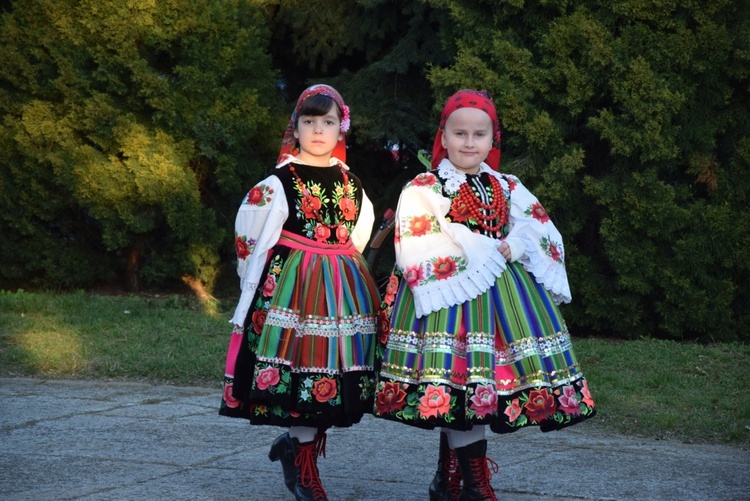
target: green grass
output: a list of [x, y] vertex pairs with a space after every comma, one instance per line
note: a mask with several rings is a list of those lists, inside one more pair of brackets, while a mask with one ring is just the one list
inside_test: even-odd
[[[139, 296], [113, 296], [84, 293], [56, 294], [0, 291], [0, 376], [33, 376], [90, 379], [133, 379], [180, 385], [220, 386], [230, 328], [228, 322], [236, 297], [206, 305], [185, 295]], [[587, 338], [574, 340], [577, 355], [589, 382], [599, 413], [590, 423], [600, 429], [657, 438], [673, 438], [689, 442], [722, 443], [750, 448], [750, 346], [737, 344], [703, 345], [646, 339], [627, 341]]]
[[184, 385], [219, 384], [223, 375], [224, 358], [231, 328], [228, 322], [230, 315], [220, 310], [214, 311], [214, 304], [204, 309], [199, 302], [186, 296], [174, 295], [156, 297], [128, 296], [105, 296], [85, 293], [59, 294], [16, 293], [0, 292], [0, 376], [19, 375], [55, 377], [111, 379], [140, 379]]
[[750, 359], [750, 346], [737, 344], [722, 344], [704, 345], [647, 339], [632, 341], [617, 341], [597, 339], [582, 339], [574, 341], [579, 360], [589, 381], [599, 409], [598, 426], [606, 426], [625, 433], [667, 438], [671, 437], [690, 442], [728, 443], [746, 446], [750, 445], [750, 398], [747, 391], [750, 381], [747, 369]]

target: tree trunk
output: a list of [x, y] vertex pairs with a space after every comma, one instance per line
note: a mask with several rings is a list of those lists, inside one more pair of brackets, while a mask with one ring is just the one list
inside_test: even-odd
[[141, 287], [140, 270], [141, 253], [135, 247], [131, 247], [126, 251], [127, 255], [125, 277], [125, 284], [127, 292], [136, 293], [140, 292]]

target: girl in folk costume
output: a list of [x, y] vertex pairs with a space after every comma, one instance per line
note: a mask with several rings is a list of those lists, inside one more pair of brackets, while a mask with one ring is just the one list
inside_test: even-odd
[[234, 328], [228, 350], [221, 415], [246, 418], [252, 424], [288, 427], [289, 431], [275, 439], [268, 458], [281, 461], [285, 483], [298, 500], [323, 500], [328, 498], [319, 478], [317, 459], [324, 451], [326, 428], [351, 426], [372, 410], [375, 379], [376, 325], [380, 302], [377, 287], [361, 254], [369, 238], [374, 221], [374, 210], [359, 180], [345, 164], [345, 134], [350, 125], [349, 110], [337, 90], [325, 85], [315, 85], [302, 92], [286, 131], [275, 173], [254, 186], [242, 202], [236, 220], [236, 246], [242, 293], [233, 318]]
[[429, 490], [430, 500], [496, 500], [490, 481], [489, 463], [496, 473], [497, 465], [486, 457], [485, 427], [499, 434], [535, 425], [543, 431], [557, 430], [593, 416], [596, 408], [573, 351], [570, 335], [557, 305], [571, 299], [564, 263], [564, 249], [561, 236], [537, 199], [512, 175], [498, 173], [500, 129], [496, 111], [488, 93], [464, 89], [447, 99], [433, 148], [432, 171], [419, 175], [403, 187], [396, 215], [396, 264], [403, 277], [399, 286], [393, 276], [385, 300], [391, 303], [390, 332], [383, 342], [384, 355], [378, 381], [374, 415], [421, 428], [441, 428], [438, 468]]

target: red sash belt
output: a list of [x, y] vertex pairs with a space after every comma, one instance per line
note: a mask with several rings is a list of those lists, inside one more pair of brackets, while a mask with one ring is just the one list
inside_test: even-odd
[[286, 230], [282, 230], [281, 235], [279, 239], [278, 244], [294, 249], [303, 250], [319, 254], [330, 255], [351, 255], [356, 253], [356, 249], [351, 239], [348, 239], [346, 243], [342, 244], [333, 244], [323, 243], [313, 240], [304, 237]]

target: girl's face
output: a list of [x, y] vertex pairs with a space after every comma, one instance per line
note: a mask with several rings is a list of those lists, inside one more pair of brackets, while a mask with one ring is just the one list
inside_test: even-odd
[[327, 113], [321, 116], [299, 115], [295, 137], [299, 140], [300, 151], [296, 158], [306, 164], [316, 166], [328, 166], [332, 153], [341, 137], [340, 125], [341, 121], [337, 112], [337, 108], [334, 103]]
[[442, 145], [447, 151], [448, 160], [459, 170], [469, 174], [475, 174], [479, 172], [480, 163], [486, 159], [492, 146], [493, 136], [492, 121], [489, 115], [483, 111], [475, 108], [462, 108], [453, 112], [446, 121], [442, 137]]

